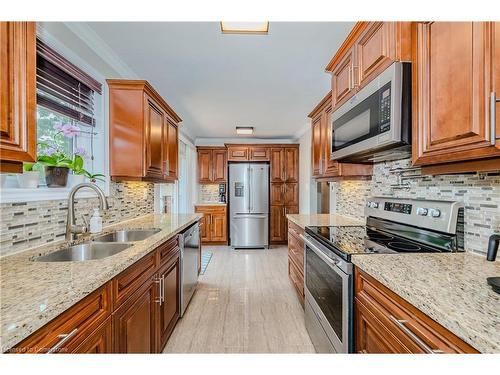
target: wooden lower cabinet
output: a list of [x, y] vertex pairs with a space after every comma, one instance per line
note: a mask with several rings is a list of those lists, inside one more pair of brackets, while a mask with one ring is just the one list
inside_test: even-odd
[[156, 320], [157, 310], [157, 284], [152, 276], [147, 284], [139, 290], [118, 309], [113, 315], [114, 347], [114, 352], [119, 353], [155, 353], [157, 346], [156, 338], [157, 334]]
[[77, 354], [100, 354], [113, 353], [113, 349], [112, 344], [113, 340], [112, 323], [112, 319], [110, 316], [103, 324], [86, 338], [83, 343], [78, 346], [72, 353]]
[[273, 243], [282, 243], [286, 241], [286, 232], [284, 228], [286, 227], [286, 222], [285, 207], [282, 205], [272, 205], [270, 209], [270, 241]]
[[227, 215], [226, 206], [222, 205], [199, 205], [195, 207], [195, 212], [203, 214], [203, 218], [201, 220], [201, 225], [200, 232], [202, 244], [218, 244], [223, 245], [228, 243], [227, 226]]
[[8, 351], [13, 353], [158, 353], [163, 350], [180, 316], [180, 251], [178, 237], [174, 236], [129, 267], [103, 286], [89, 295]]
[[303, 229], [292, 222], [288, 221], [288, 271], [289, 277], [296, 290], [299, 300], [303, 306], [304, 303], [304, 243], [300, 237], [300, 235], [304, 233]]
[[180, 293], [179, 289], [180, 283], [180, 253], [178, 250], [167, 263], [163, 266], [159, 272], [159, 279], [161, 279], [163, 284], [161, 297], [163, 298], [158, 308], [159, 312], [159, 318], [158, 322], [159, 326], [159, 352], [163, 349], [167, 342], [180, 316]]
[[355, 338], [356, 352], [361, 353], [478, 353], [475, 349], [393, 292], [369, 275], [356, 267], [355, 272]]

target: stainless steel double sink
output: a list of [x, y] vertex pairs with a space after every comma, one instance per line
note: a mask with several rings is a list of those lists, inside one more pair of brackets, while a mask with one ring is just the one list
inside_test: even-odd
[[78, 245], [74, 245], [34, 259], [34, 261], [41, 262], [58, 262], [95, 260], [105, 258], [119, 253], [131, 247], [135, 242], [144, 240], [160, 231], [160, 229], [134, 229], [132, 230], [120, 230], [108, 233], [97, 237], [90, 241]]

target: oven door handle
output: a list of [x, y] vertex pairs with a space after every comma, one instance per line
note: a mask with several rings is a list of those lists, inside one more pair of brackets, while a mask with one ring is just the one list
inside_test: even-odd
[[335, 269], [335, 268], [339, 268], [339, 266], [342, 262], [341, 260], [335, 261], [330, 258], [327, 256], [315, 245], [304, 236], [301, 234], [299, 235], [304, 242], [312, 251], [324, 261], [331, 267]]

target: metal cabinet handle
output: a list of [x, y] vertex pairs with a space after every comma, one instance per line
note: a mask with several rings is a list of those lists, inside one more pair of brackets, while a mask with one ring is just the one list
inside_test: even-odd
[[352, 84], [352, 67], [350, 64], [348, 67], [348, 89], [349, 91], [353, 89]]
[[496, 144], [496, 140], [500, 139], [500, 136], [497, 136], [496, 131], [496, 103], [500, 102], [500, 99], [496, 99], [496, 93], [494, 90], [492, 93], [491, 91], [490, 102], [490, 126], [491, 132], [490, 141], [493, 146]]
[[66, 334], [61, 334], [57, 336], [61, 339], [56, 343], [56, 344], [47, 351], [47, 354], [50, 354], [58, 352], [61, 347], [67, 342], [77, 333], [78, 329], [79, 328], [74, 328], [70, 333]]
[[161, 302], [164, 303], [165, 301], [165, 275], [163, 275], [160, 280], [161, 299]]
[[158, 284], [158, 293], [159, 297], [154, 301], [157, 302], [161, 307], [162, 303], [162, 285], [161, 278], [155, 276], [154, 283], [157, 284]]
[[401, 320], [396, 318], [392, 315], [388, 316], [392, 322], [393, 321], [406, 335], [410, 337], [413, 342], [422, 349], [425, 353], [430, 354], [434, 354], [443, 353], [443, 351], [438, 349], [433, 349], [427, 345], [424, 341], [409, 329], [405, 324], [408, 321], [404, 320]]

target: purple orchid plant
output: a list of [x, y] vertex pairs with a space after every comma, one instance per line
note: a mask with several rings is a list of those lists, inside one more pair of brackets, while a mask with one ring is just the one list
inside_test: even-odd
[[92, 174], [84, 169], [84, 161], [87, 157], [87, 151], [82, 147], [77, 147], [73, 154], [73, 158], [65, 153], [62, 147], [65, 138], [72, 138], [80, 132], [80, 130], [78, 126], [71, 124], [64, 124], [60, 123], [53, 126], [53, 129], [57, 132], [53, 135], [45, 135], [40, 137], [40, 141], [38, 144], [38, 155], [36, 164], [46, 166], [50, 166], [68, 168], [72, 170], [74, 174], [80, 175], [84, 175], [89, 178], [92, 182], [96, 182], [96, 180], [103, 180], [104, 175], [100, 174]]

